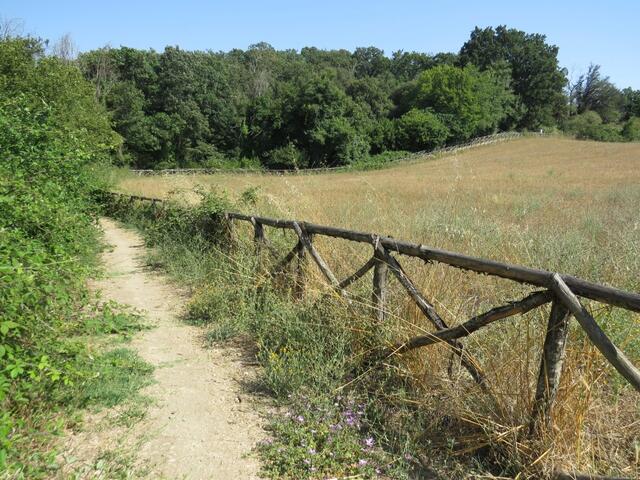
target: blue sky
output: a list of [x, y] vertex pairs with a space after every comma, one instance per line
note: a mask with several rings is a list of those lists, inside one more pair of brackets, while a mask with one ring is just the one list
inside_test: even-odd
[[602, 72], [620, 87], [630, 86], [640, 90], [640, 0], [581, 1], [567, 0], [525, 2], [511, 1], [378, 0], [262, 1], [239, 0], [226, 2], [189, 0], [173, 1], [108, 0], [103, 2], [70, 0], [0, 0], [0, 16], [5, 19], [17, 18], [24, 21], [25, 32], [53, 40], [69, 32], [81, 51], [106, 45], [161, 49], [166, 45], [178, 45], [185, 49], [222, 50], [244, 47], [265, 40], [278, 49], [308, 47], [353, 49], [358, 46], [378, 46], [388, 54], [399, 49], [429, 52], [458, 51], [475, 26], [495, 26], [503, 24], [529, 32], [544, 33], [550, 42], [560, 47], [560, 61], [573, 77], [585, 70], [590, 62], [602, 65]]

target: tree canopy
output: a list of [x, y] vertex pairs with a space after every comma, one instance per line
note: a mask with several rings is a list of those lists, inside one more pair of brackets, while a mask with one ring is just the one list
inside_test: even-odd
[[501, 26], [494, 28], [490, 27], [483, 29], [476, 27], [472, 33], [470, 38], [462, 47], [459, 54], [461, 65], [472, 64], [485, 71], [499, 62], [506, 62], [511, 69], [512, 88], [520, 103], [520, 108], [513, 111], [512, 118], [516, 125], [522, 128], [536, 129], [542, 126], [553, 126], [563, 114], [565, 103], [563, 90], [567, 82], [565, 70], [560, 68], [557, 56], [559, 47], [547, 44], [545, 34], [528, 34], [522, 31]]
[[[211, 166], [262, 166], [267, 168], [288, 167], [332, 166], [364, 161], [370, 156], [390, 150], [412, 150], [464, 141], [474, 136], [505, 130], [562, 126], [569, 116], [595, 110], [606, 124], [616, 120], [625, 121], [638, 114], [639, 96], [632, 90], [620, 92], [594, 69], [581, 80], [582, 89], [566, 92], [567, 73], [558, 66], [558, 47], [546, 43], [546, 37], [501, 26], [475, 29], [458, 53], [431, 53], [396, 51], [389, 56], [376, 47], [364, 47], [353, 50], [322, 50], [311, 46], [296, 50], [277, 50], [265, 42], [226, 52], [187, 51], [171, 46], [160, 52], [122, 47], [117, 49], [103, 48], [81, 54], [77, 61], [86, 78], [94, 83], [98, 98], [109, 111], [114, 129], [125, 139], [116, 159], [121, 164], [147, 168]], [[407, 135], [422, 122], [425, 129], [414, 139]], [[425, 131], [430, 131], [435, 135], [427, 140]]]

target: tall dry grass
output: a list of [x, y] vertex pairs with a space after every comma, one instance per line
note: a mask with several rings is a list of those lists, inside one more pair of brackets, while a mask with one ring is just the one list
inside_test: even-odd
[[[163, 198], [175, 191], [188, 192], [195, 189], [225, 189], [235, 197], [250, 188], [258, 188], [258, 202], [251, 212], [380, 233], [481, 257], [563, 272], [632, 291], [640, 291], [640, 144], [606, 144], [555, 138], [531, 138], [483, 147], [413, 165], [368, 172], [276, 177], [248, 174], [177, 177], [125, 177], [119, 187], [125, 192]], [[432, 428], [425, 430], [423, 441], [446, 448], [453, 455], [469, 455], [489, 449], [496, 461], [522, 472], [549, 472], [553, 467], [637, 476], [640, 470], [640, 412], [637, 394], [624, 383], [576, 327], [572, 330], [564, 373], [551, 429], [543, 439], [530, 439], [526, 434], [549, 307], [495, 324], [469, 338], [465, 344], [487, 372], [496, 404], [478, 390], [459, 367], [451, 379], [447, 373], [451, 353], [442, 345], [427, 347], [406, 356], [394, 367], [411, 382], [414, 402], [427, 412], [434, 412]], [[400, 259], [406, 270], [451, 326], [503, 302], [523, 296], [531, 290], [504, 280], [464, 272], [440, 265], [424, 265], [415, 259]], [[640, 316], [590, 303], [589, 307], [610, 337], [636, 361], [640, 361]], [[385, 329], [398, 339], [430, 331], [431, 326], [399, 288], [393, 289]], [[316, 238], [317, 247], [339, 277], [347, 276], [371, 255], [368, 248], [336, 239]], [[373, 332], [376, 328], [368, 318], [355, 321], [363, 332]], [[294, 244], [293, 236], [268, 230], [267, 235]], [[371, 277], [365, 277], [359, 287], [364, 299]], [[323, 284], [315, 271], [316, 281], [310, 295]]]

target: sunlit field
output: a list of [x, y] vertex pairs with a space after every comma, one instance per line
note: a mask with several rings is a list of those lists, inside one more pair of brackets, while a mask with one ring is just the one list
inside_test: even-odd
[[223, 189], [235, 197], [250, 188], [257, 188], [258, 203], [251, 213], [302, 220], [384, 234], [469, 254], [574, 274], [632, 290], [640, 288], [640, 144], [600, 143], [551, 138], [531, 138], [478, 148], [420, 163], [369, 172], [283, 176], [243, 174], [232, 175], [127, 177], [119, 184], [122, 192], [165, 198], [171, 192], [198, 189]]
[[[640, 291], [640, 143], [599, 143], [557, 138], [525, 138], [377, 171], [285, 176], [250, 174], [151, 177], [123, 176], [118, 187], [121, 192], [161, 198], [179, 194], [193, 202], [198, 198], [194, 191], [224, 190], [234, 199], [251, 189], [256, 189], [256, 204], [242, 207], [246, 212], [281, 218], [290, 218], [382, 234], [471, 255], [561, 272], [635, 292]], [[627, 386], [576, 328], [572, 332], [557, 406], [554, 415], [554, 440], [541, 445], [521, 439], [531, 407], [549, 307], [496, 324], [464, 341], [486, 372], [499, 405], [490, 403], [460, 371], [458, 381], [451, 381], [446, 372], [450, 355], [444, 346], [428, 347], [408, 356], [403, 362], [422, 407], [439, 412], [433, 423], [436, 432], [443, 418], [456, 418], [460, 433], [453, 450], [468, 454], [490, 443], [515, 449], [518, 462], [552, 464], [594, 472], [606, 470], [633, 476], [637, 474], [640, 431], [638, 395]], [[406, 270], [448, 323], [454, 325], [503, 302], [520, 298], [532, 290], [511, 282], [399, 257]], [[606, 332], [637, 364], [640, 359], [640, 315], [591, 304], [592, 311]], [[336, 240], [316, 238], [317, 248], [340, 279], [350, 274], [371, 256], [370, 247]], [[387, 327], [391, 326], [399, 339], [432, 329], [399, 288], [392, 292]], [[281, 242], [283, 234], [293, 246], [293, 236], [267, 229], [267, 236]], [[371, 280], [366, 276], [361, 287], [364, 299]], [[249, 236], [249, 228], [239, 227], [239, 234]], [[480, 435], [467, 433], [475, 428], [484, 432]], [[446, 442], [434, 435], [432, 443]]]

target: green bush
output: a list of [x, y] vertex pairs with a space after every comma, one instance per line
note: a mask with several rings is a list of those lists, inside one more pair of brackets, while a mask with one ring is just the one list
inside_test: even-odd
[[622, 131], [622, 135], [625, 140], [630, 141], [640, 141], [640, 118], [636, 117], [631, 117], [624, 125]]
[[621, 133], [619, 126], [612, 124], [603, 124], [601, 125], [593, 126], [580, 133], [577, 137], [579, 139], [588, 139], [605, 142], [618, 142], [622, 140]]
[[296, 169], [305, 167], [306, 163], [300, 151], [294, 144], [290, 142], [286, 146], [274, 149], [269, 152], [267, 158], [266, 165], [268, 168], [279, 169]]
[[413, 151], [430, 150], [444, 145], [449, 135], [449, 131], [445, 125], [437, 115], [427, 110], [412, 109], [396, 121], [395, 130], [395, 142], [396, 148]]
[[571, 117], [565, 122], [564, 127], [565, 132], [575, 135], [579, 139], [587, 139], [608, 142], [622, 141], [620, 127], [614, 124], [605, 124], [597, 113], [593, 111], [587, 111], [585, 113]]
[[[47, 420], [59, 409], [70, 405], [73, 390], [81, 388], [95, 373], [84, 342], [72, 339], [79, 335], [103, 333], [101, 325], [120, 332], [137, 328], [136, 321], [115, 313], [112, 305], [99, 309], [86, 309], [91, 300], [85, 288], [86, 276], [93, 271], [93, 260], [100, 244], [93, 215], [97, 212], [92, 192], [103, 185], [92, 166], [105, 162], [121, 140], [110, 128], [108, 116], [96, 101], [93, 89], [75, 66], [43, 55], [43, 46], [37, 39], [19, 38], [0, 40], [0, 204], [0, 362], [0, 467], [34, 479], [43, 474], [37, 465], [24, 464], [46, 437], [43, 432], [54, 427]], [[38, 431], [37, 442], [31, 434], [31, 429]]]
[[575, 115], [566, 120], [563, 126], [563, 130], [569, 134], [578, 135], [582, 132], [602, 124], [602, 119], [596, 112], [588, 111], [582, 114]]

